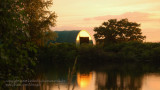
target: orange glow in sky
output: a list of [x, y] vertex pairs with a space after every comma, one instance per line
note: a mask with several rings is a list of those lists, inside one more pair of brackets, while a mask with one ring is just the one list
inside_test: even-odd
[[51, 28], [54, 30], [84, 30], [84, 29], [91, 33], [92, 36], [94, 33], [93, 28], [101, 25], [102, 23], [103, 22], [108, 20], [109, 19], [118, 19], [127, 18], [130, 20], [128, 21], [136, 22], [141, 24], [141, 28], [144, 36], [145, 34], [147, 37], [146, 41], [149, 42], [160, 42], [160, 0], [53, 0], [53, 6], [50, 10], [55, 11], [58, 17], [57, 19], [57, 23], [56, 27]]

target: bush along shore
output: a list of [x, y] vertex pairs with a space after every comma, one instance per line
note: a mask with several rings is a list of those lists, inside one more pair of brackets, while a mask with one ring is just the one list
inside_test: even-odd
[[78, 57], [77, 65], [81, 66], [85, 65], [90, 66], [102, 65], [108, 63], [130, 63], [135, 62], [140, 63], [138, 62], [146, 63], [150, 63], [159, 64], [160, 62], [160, 43], [150, 43], [132, 42], [124, 42], [126, 43], [109, 44], [104, 46], [100, 45], [97, 45], [83, 44], [79, 46], [77, 46], [74, 44], [67, 43], [55, 44], [47, 46], [40, 48], [39, 53], [38, 59], [41, 64], [41, 61], [44, 65], [44, 63], [48, 64], [57, 65], [69, 66], [73, 64], [76, 56]]

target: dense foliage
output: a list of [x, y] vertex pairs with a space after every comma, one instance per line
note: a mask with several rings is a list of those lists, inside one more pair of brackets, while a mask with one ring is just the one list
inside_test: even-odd
[[74, 62], [76, 55], [77, 57], [77, 66], [80, 68], [87, 67], [91, 68], [92, 67], [105, 65], [109, 63], [147, 63], [160, 64], [160, 43], [150, 43], [132, 42], [126, 42], [122, 43], [117, 43], [108, 45], [104, 47], [105, 46], [100, 45], [94, 46], [95, 45], [82, 44], [81, 46], [77, 46], [76, 48], [75, 44], [69, 44], [65, 43], [61, 44], [54, 44], [50, 46], [44, 48], [43, 47], [39, 53], [39, 58], [41, 63], [46, 63], [46, 65], [61, 65], [62, 67], [65, 66], [72, 66]]
[[[50, 13], [50, 11], [47, 11], [47, 7], [52, 4], [52, 1], [36, 0], [3, 0], [0, 4], [0, 79], [3, 81], [0, 81], [0, 89], [2, 88], [6, 88], [7, 89], [9, 87], [5, 87], [5, 80], [27, 79], [32, 76], [34, 72], [33, 69], [37, 62], [37, 45], [39, 45], [38, 40], [39, 40], [43, 41], [43, 45], [47, 39], [51, 39], [51, 40], [55, 39], [55, 33], [50, 32], [49, 27], [50, 26], [54, 26], [55, 24], [55, 20], [56, 16], [55, 13]], [[48, 31], [47, 32], [47, 33], [44, 32]]]
[[26, 13], [27, 21], [27, 29], [29, 33], [30, 37], [30, 40], [36, 44], [36, 45], [40, 46], [44, 46], [48, 41], [49, 40], [55, 40], [56, 36], [57, 37], [56, 33], [52, 32], [50, 29], [51, 26], [55, 26], [56, 18], [57, 17], [55, 13], [56, 12], [49, 11], [49, 9], [48, 8], [53, 5], [53, 0], [24, 0], [24, 12]]
[[126, 43], [111, 44], [104, 47], [103, 46], [97, 47], [99, 46], [85, 47], [84, 47], [79, 51], [80, 55], [80, 62], [82, 62], [87, 65], [90, 65], [92, 63], [91, 65], [95, 65], [96, 64], [100, 63], [100, 65], [103, 64], [111, 62], [118, 63], [135, 62], [139, 63], [140, 62], [152, 63], [159, 64], [160, 62], [160, 43], [149, 43], [131, 42], [124, 42]]
[[119, 21], [116, 20], [118, 19], [111, 19], [109, 20], [107, 21], [109, 22], [104, 22], [101, 26], [93, 28], [95, 29], [93, 30], [97, 33], [95, 34], [94, 35], [94, 36], [96, 40], [97, 43], [105, 43], [103, 44], [114, 43], [124, 42], [131, 41], [143, 41], [145, 38], [145, 36], [143, 36], [140, 28], [140, 24], [139, 24], [135, 22], [129, 22], [128, 19], [123, 19]]
[[62, 65], [63, 67], [68, 66], [72, 66], [77, 55], [77, 51], [76, 46], [75, 44], [67, 43], [56, 43], [58, 44], [53, 44], [43, 47], [41, 47], [38, 53], [38, 59], [40, 63], [40, 64], [45, 65], [55, 66], [58, 65]]

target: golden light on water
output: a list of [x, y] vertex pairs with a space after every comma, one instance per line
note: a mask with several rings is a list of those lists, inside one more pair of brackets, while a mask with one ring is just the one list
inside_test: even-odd
[[83, 74], [77, 73], [77, 78], [78, 86], [82, 88], [84, 88], [88, 86], [91, 82], [92, 78], [92, 73], [87, 74]]
[[154, 75], [148, 75], [144, 77], [143, 83], [142, 90], [160, 90], [160, 78], [158, 73], [158, 75], [152, 74]]

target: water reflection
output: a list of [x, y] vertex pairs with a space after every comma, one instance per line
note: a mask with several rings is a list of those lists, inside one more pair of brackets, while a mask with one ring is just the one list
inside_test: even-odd
[[[96, 76], [95, 78], [96, 73], [95, 72], [83, 73], [78, 72], [77, 74], [73, 76], [73, 80], [72, 80], [71, 84], [69, 84], [71, 88], [69, 90], [96, 90], [95, 88]], [[64, 80], [56, 79], [52, 81], [54, 81], [54, 82], [40, 82], [39, 81], [40, 85], [39, 87], [29, 87], [25, 86], [27, 87], [24, 86], [19, 89], [22, 90], [68, 90], [68, 85], [67, 79]], [[44, 75], [42, 78], [41, 74], [37, 79], [40, 81], [44, 80], [45, 81], [45, 78], [47, 81], [47, 79]]]
[[142, 90], [160, 90], [160, 74], [154, 74], [156, 73], [152, 74], [144, 75], [143, 81]]
[[[127, 75], [114, 73], [100, 72], [92, 72], [85, 74], [77, 73], [76, 78], [77, 79], [76, 82], [75, 88], [70, 88], [70, 90], [160, 90], [160, 74], [154, 74], [136, 75]], [[43, 83], [41, 87], [38, 89], [36, 90], [67, 90], [67, 82], [62, 82], [64, 83]], [[72, 87], [74, 86], [74, 82], [73, 81], [70, 85], [70, 87]], [[33, 89], [31, 90], [35, 90], [37, 89]]]
[[83, 74], [77, 73], [77, 82], [79, 87], [84, 88], [88, 86], [90, 84], [93, 77], [92, 76], [93, 73], [92, 72], [88, 74]]
[[[78, 72], [76, 76], [75, 76], [77, 80], [76, 81], [75, 83], [74, 81], [74, 79], [70, 85], [71, 89], [70, 87], [70, 90], [95, 90], [95, 74], [96, 76], [95, 72], [84, 73], [80, 73]], [[62, 82], [64, 83], [57, 83], [51, 84], [53, 85], [49, 88], [51, 89], [47, 88], [49, 89], [41, 89], [44, 90], [67, 90], [68, 84], [67, 82]], [[74, 88], [75, 89], [72, 88], [73, 86]], [[74, 85], [75, 84], [75, 87]]]
[[140, 89], [142, 85], [142, 76], [135, 76], [129, 75], [131, 76], [127, 75], [119, 74], [114, 72], [114, 73], [98, 72], [97, 71], [96, 81], [97, 79], [96, 83], [98, 87], [97, 86], [97, 90], [140, 90]]
[[[38, 75], [40, 76], [36, 78], [40, 81], [43, 80], [52, 80], [55, 82], [41, 82], [39, 87], [27, 87], [23, 86], [20, 90], [68, 90], [68, 85], [70, 85], [70, 90], [160, 90], [160, 73], [158, 72], [153, 73], [147, 72], [141, 72], [137, 73], [137, 71], [131, 70], [128, 71], [128, 72], [120, 70], [111, 69], [107, 69], [105, 70], [101, 70], [93, 71], [85, 73], [78, 72], [74, 74], [72, 80], [70, 84], [68, 84], [67, 73], [59, 77], [58, 76], [62, 74], [57, 72], [56, 73], [50, 72], [52, 73], [43, 73], [43, 75]], [[56, 79], [55, 77], [56, 75]]]

